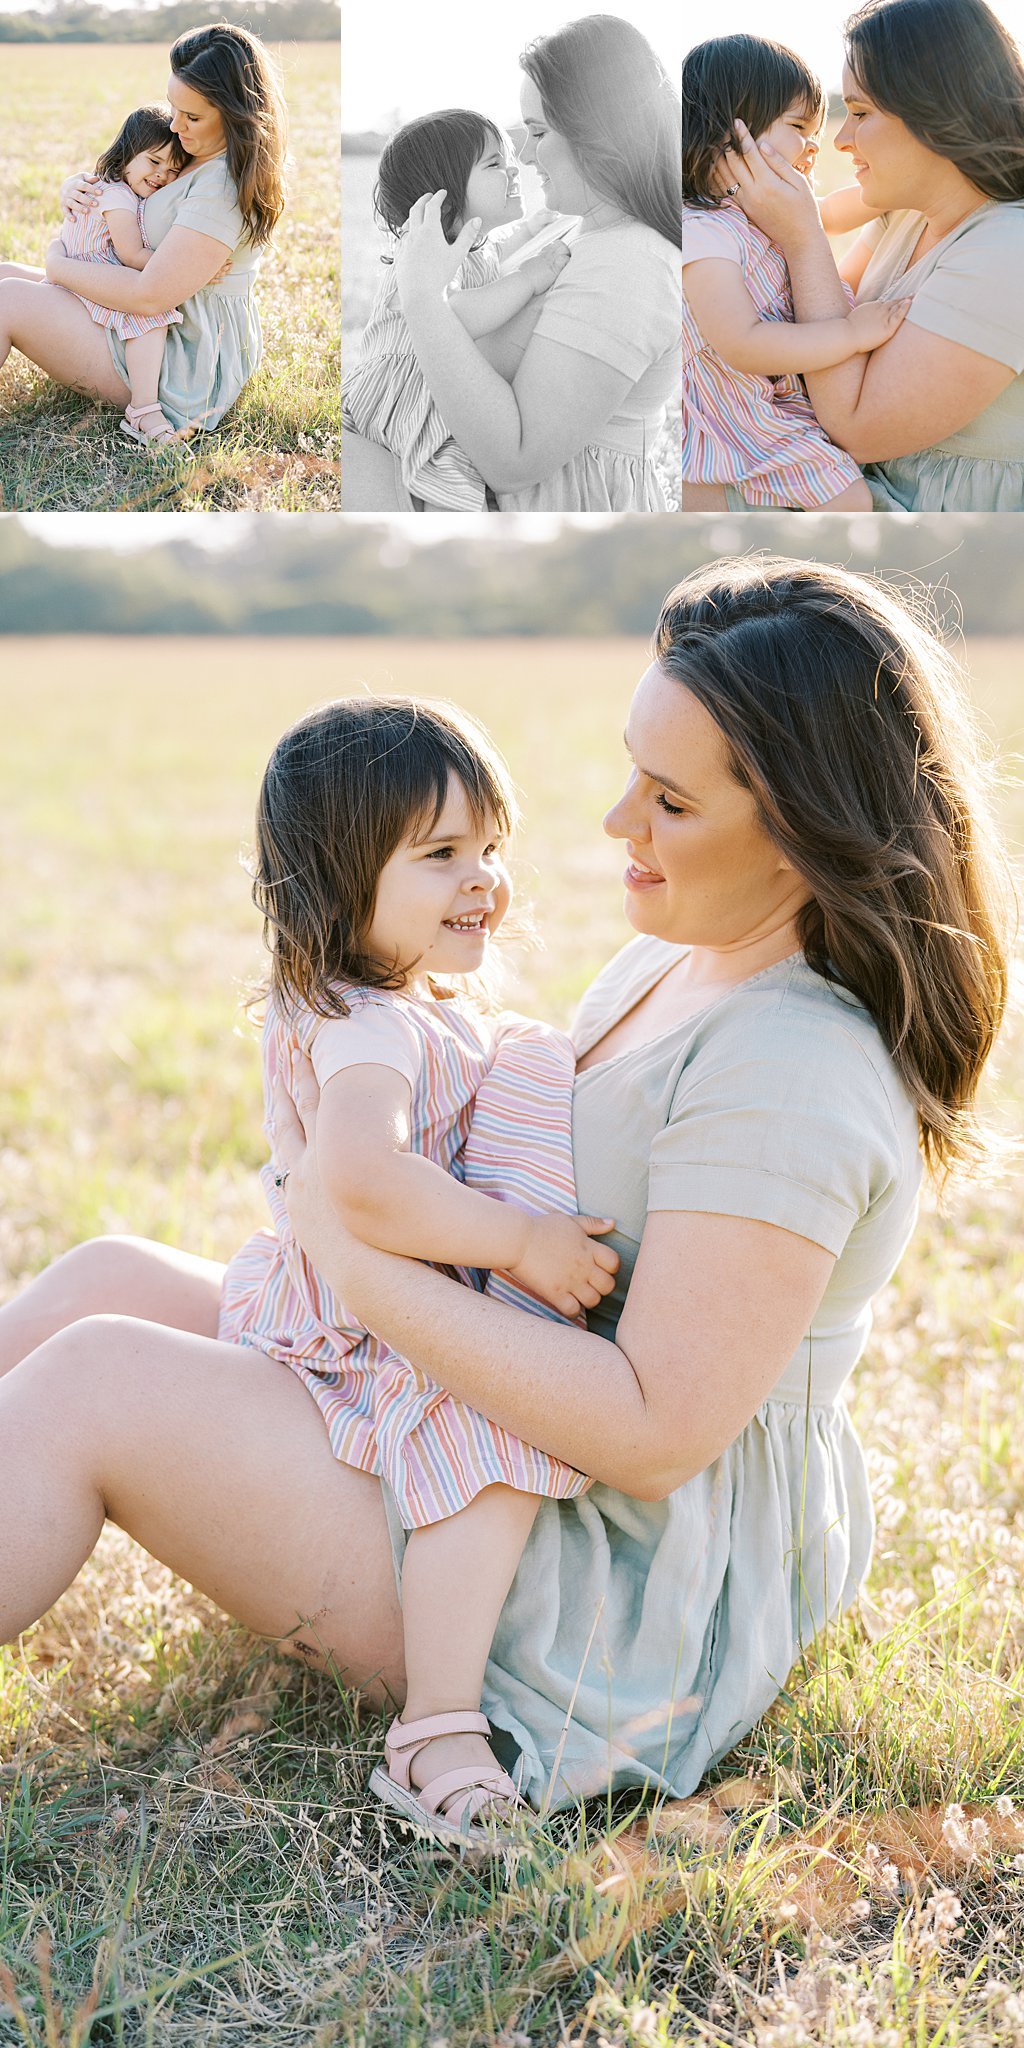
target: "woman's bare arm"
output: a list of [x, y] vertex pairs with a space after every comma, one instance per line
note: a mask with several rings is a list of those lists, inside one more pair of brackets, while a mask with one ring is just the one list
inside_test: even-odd
[[829, 1252], [787, 1231], [745, 1218], [674, 1212], [650, 1216], [615, 1342], [526, 1314], [477, 1294], [411, 1261], [364, 1246], [341, 1231], [315, 1171], [316, 1088], [310, 1070], [299, 1068], [296, 1083], [306, 1132], [282, 1090], [275, 1106], [277, 1163], [287, 1168], [286, 1197], [292, 1221], [307, 1254], [366, 1325], [459, 1398], [538, 1447], [636, 1498], [660, 1499], [708, 1464], [736, 1437], [778, 1380], [810, 1323], [835, 1261]]
[[50, 244], [46, 266], [48, 279], [98, 304], [113, 310], [147, 314], [161, 313], [178, 306], [209, 284], [222, 269], [231, 251], [226, 243], [191, 229], [173, 226], [143, 271], [82, 261], [66, 256], [59, 241]]

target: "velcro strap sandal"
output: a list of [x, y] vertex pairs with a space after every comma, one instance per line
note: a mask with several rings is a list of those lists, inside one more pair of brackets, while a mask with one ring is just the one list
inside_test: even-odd
[[496, 1829], [526, 1810], [512, 1779], [498, 1766], [469, 1766], [443, 1773], [418, 1790], [411, 1783], [411, 1765], [417, 1754], [438, 1736], [468, 1734], [490, 1735], [489, 1723], [482, 1713], [467, 1710], [439, 1714], [408, 1723], [395, 1719], [385, 1737], [385, 1766], [378, 1766], [371, 1775], [370, 1788], [383, 1803], [403, 1817], [418, 1832], [454, 1846], [473, 1844], [498, 1845]]
[[[158, 403], [137, 407], [129, 403], [126, 407], [124, 416], [120, 423], [120, 431], [142, 447], [154, 447], [179, 440], [177, 431], [167, 419]], [[143, 430], [142, 422], [148, 417], [156, 414], [161, 422], [151, 431]]]

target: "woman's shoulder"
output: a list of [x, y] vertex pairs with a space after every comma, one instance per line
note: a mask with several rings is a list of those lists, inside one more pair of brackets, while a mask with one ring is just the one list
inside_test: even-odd
[[679, 246], [647, 223], [628, 217], [623, 218], [588, 234], [582, 234], [572, 247], [574, 261], [579, 253], [585, 253], [596, 263], [613, 259], [620, 273], [624, 265], [632, 265], [638, 270], [667, 269], [677, 279], [680, 260]]

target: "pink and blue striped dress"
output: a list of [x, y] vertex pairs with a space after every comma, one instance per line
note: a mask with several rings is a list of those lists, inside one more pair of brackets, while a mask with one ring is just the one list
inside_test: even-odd
[[[223, 1286], [218, 1334], [223, 1340], [259, 1349], [289, 1366], [303, 1381], [322, 1412], [336, 1458], [389, 1482], [405, 1528], [428, 1526], [455, 1513], [493, 1483], [560, 1500], [581, 1495], [591, 1482], [573, 1468], [513, 1436], [455, 1398], [362, 1326], [314, 1268], [295, 1240], [270, 1164], [261, 1173], [274, 1228], [257, 1231], [229, 1264]], [[290, 1047], [296, 1037], [309, 1050], [321, 1087], [343, 1066], [385, 1064], [405, 1075], [411, 1086], [410, 1147], [471, 1187], [529, 1209], [577, 1213], [570, 1133], [575, 1052], [568, 1038], [544, 1025], [506, 1013], [491, 1024], [460, 999], [427, 999], [368, 989], [345, 990], [350, 1017], [324, 1021], [305, 1011], [286, 1016], [270, 1001], [263, 1033], [265, 1129], [273, 1150], [273, 1093], [277, 1077], [288, 1072]], [[467, 1285], [557, 1321], [558, 1312], [506, 1276], [453, 1269]]]
[[794, 311], [788, 270], [780, 250], [735, 204], [723, 199], [714, 210], [684, 207], [682, 235], [683, 287], [683, 399], [682, 474], [684, 482], [731, 484], [751, 507], [821, 508], [862, 477], [856, 462], [831, 442], [816, 417], [800, 378], [792, 373], [774, 377], [733, 369], [707, 344], [687, 303], [685, 270], [688, 263], [709, 259], [736, 263], [760, 318], [793, 322]]
[[[61, 244], [66, 255], [84, 261], [116, 265], [120, 262], [111, 238], [106, 216], [111, 211], [136, 212], [144, 242], [143, 204], [125, 183], [106, 180], [99, 189], [97, 206], [81, 216], [64, 217], [61, 229]], [[111, 330], [124, 340], [179, 323], [183, 315], [175, 308], [153, 315], [110, 309], [96, 304], [81, 294], [73, 293], [87, 308], [95, 324]]]

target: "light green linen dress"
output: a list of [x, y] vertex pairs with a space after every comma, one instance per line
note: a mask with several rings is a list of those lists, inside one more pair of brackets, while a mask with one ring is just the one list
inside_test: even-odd
[[532, 336], [559, 343], [581, 355], [606, 363], [630, 377], [632, 385], [598, 435], [558, 470], [534, 484], [496, 493], [500, 511], [666, 511], [667, 502], [652, 456], [668, 405], [681, 402], [681, 254], [679, 248], [646, 224], [620, 215], [607, 223], [586, 227], [573, 245], [570, 260], [543, 298]]
[[[618, 1218], [613, 1242], [622, 1262], [615, 1293], [587, 1318], [591, 1329], [613, 1338], [648, 1210], [710, 1211], [768, 1221], [829, 1248], [837, 1260], [812, 1327], [752, 1420], [719, 1459], [660, 1503], [639, 1502], [601, 1484], [572, 1502], [543, 1501], [492, 1645], [482, 1704], [492, 1724], [522, 1751], [525, 1791], [534, 1802], [557, 1805], [613, 1787], [648, 1784], [682, 1797], [752, 1726], [777, 1695], [803, 1644], [853, 1598], [869, 1564], [874, 1523], [864, 1460], [841, 1394], [871, 1330], [871, 1300], [890, 1277], [914, 1227], [921, 1171], [916, 1116], [872, 1020], [854, 999], [831, 988], [796, 956], [741, 985], [652, 1043], [585, 1070], [574, 1084], [574, 1157], [580, 1210]], [[641, 936], [614, 958], [585, 996], [573, 1035], [583, 1054], [679, 959], [679, 948]], [[403, 1536], [385, 1489], [397, 1561]]]
[[925, 223], [920, 213], [901, 212], [883, 216], [866, 232], [877, 242], [858, 289], [858, 301], [914, 295], [906, 320], [1008, 366], [1017, 374], [1004, 392], [969, 424], [925, 450], [866, 467], [865, 473], [876, 508], [924, 511], [1024, 511], [1024, 263], [1024, 202], [986, 202], [915, 263], [910, 260]]
[[[182, 322], [168, 330], [159, 385], [161, 409], [177, 429], [187, 425], [215, 429], [261, 361], [263, 345], [254, 287], [261, 254], [250, 245], [225, 157], [221, 154], [188, 170], [146, 199], [143, 215], [145, 237], [154, 250], [175, 225], [215, 238], [233, 252], [229, 272], [181, 304]], [[108, 340], [119, 373], [127, 379], [123, 341], [108, 329]]]

